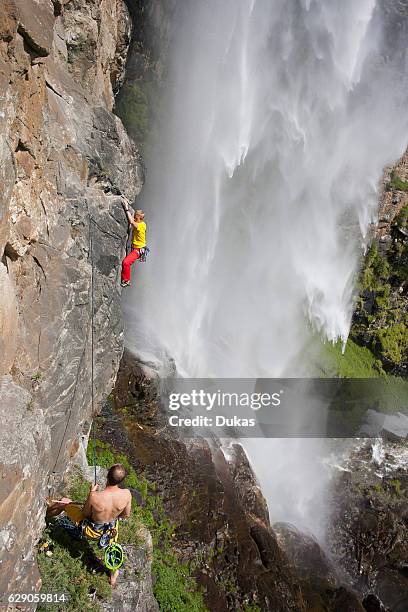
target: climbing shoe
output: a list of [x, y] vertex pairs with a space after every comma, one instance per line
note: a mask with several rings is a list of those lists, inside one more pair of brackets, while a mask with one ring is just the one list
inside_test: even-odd
[[122, 281], [121, 284], [122, 287], [127, 287], [131, 285], [130, 281]]

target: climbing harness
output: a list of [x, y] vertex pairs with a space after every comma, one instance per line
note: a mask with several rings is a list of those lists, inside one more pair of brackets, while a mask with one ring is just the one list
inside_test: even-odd
[[145, 262], [146, 262], [150, 250], [147, 246], [139, 249], [139, 261], [144, 263]]
[[109, 523], [103, 524], [99, 524], [95, 523], [89, 519], [83, 519], [80, 523], [76, 524], [67, 516], [62, 515], [57, 518], [57, 524], [65, 529], [72, 539], [80, 540], [85, 539], [98, 540], [98, 547], [104, 550], [104, 563], [107, 568], [112, 571], [119, 569], [124, 564], [124, 551], [121, 545], [117, 542], [118, 536], [118, 519]]

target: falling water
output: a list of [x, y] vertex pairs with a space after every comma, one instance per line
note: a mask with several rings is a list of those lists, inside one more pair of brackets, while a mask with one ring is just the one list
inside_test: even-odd
[[[146, 266], [135, 269], [135, 287], [126, 302], [129, 347], [143, 358], [161, 361], [171, 355], [181, 373], [188, 376], [246, 377], [292, 375], [291, 366], [308, 340], [311, 327], [330, 340], [347, 339], [353, 306], [353, 291], [359, 259], [370, 222], [375, 220], [379, 184], [384, 166], [398, 158], [406, 146], [407, 122], [402, 104], [406, 85], [402, 77], [404, 54], [387, 46], [398, 41], [384, 35], [384, 13], [379, 0], [193, 0], [181, 2], [174, 24], [159, 145], [153, 146], [147, 160], [148, 178], [141, 204], [146, 209], [151, 257]], [[289, 447], [270, 440], [248, 450], [267, 493], [274, 475], [265, 469]], [[298, 472], [292, 486], [301, 494], [301, 471], [306, 459], [304, 449], [293, 453], [290, 464], [278, 466], [288, 474]], [[273, 518], [284, 519], [292, 500], [274, 506], [275, 489], [268, 497]], [[319, 474], [309, 466], [303, 486], [308, 496]]]

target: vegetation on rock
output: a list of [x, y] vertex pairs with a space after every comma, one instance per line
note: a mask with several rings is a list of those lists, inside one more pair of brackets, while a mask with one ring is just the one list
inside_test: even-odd
[[358, 346], [352, 339], [348, 339], [344, 352], [342, 350], [342, 342], [339, 341], [335, 344], [327, 342], [322, 347], [322, 359], [327, 369], [326, 375], [344, 378], [375, 378], [384, 374], [381, 363], [367, 347]]
[[[142, 522], [150, 531], [153, 541], [153, 558], [152, 569], [155, 580], [153, 592], [161, 610], [165, 612], [203, 612], [207, 609], [204, 603], [203, 596], [190, 569], [187, 564], [181, 563], [172, 545], [174, 526], [168, 518], [165, 513], [161, 496], [157, 495], [155, 484], [142, 477], [138, 476], [125, 455], [121, 453], [116, 453], [108, 443], [96, 440], [96, 455], [98, 465], [108, 468], [114, 463], [120, 462], [126, 467], [127, 475], [124, 484], [138, 493], [142, 500], [142, 505], [133, 503], [132, 510], [132, 518], [127, 525], [128, 531], [132, 532], [137, 522]], [[88, 461], [92, 460], [94, 453], [92, 440], [88, 446]], [[126, 528], [126, 524], [121, 530], [121, 541]]]
[[[120, 543], [126, 545], [140, 546], [140, 527], [143, 523], [149, 530], [152, 536], [154, 548], [152, 570], [155, 579], [154, 594], [161, 610], [165, 612], [206, 612], [202, 594], [188, 566], [180, 562], [172, 546], [173, 525], [165, 515], [161, 498], [155, 493], [156, 486], [144, 478], [138, 476], [125, 455], [118, 453], [107, 443], [97, 440], [96, 445], [96, 457], [99, 466], [109, 468], [112, 464], [120, 462], [126, 467], [127, 475], [124, 484], [138, 494], [142, 500], [142, 504], [133, 503], [131, 517], [120, 525]], [[50, 521], [38, 545], [38, 564], [42, 579], [42, 592], [64, 593], [68, 595], [70, 602], [62, 604], [47, 604], [47, 610], [100, 610], [99, 602], [107, 601], [112, 597], [106, 570], [103, 565], [102, 552], [96, 543], [88, 540], [74, 540], [57, 521]], [[81, 472], [76, 468], [69, 478], [69, 484], [63, 493], [76, 500], [85, 500], [89, 490], [89, 482], [85, 480]], [[87, 454], [89, 462], [93, 461], [94, 452], [93, 441], [89, 442]]]
[[353, 340], [368, 347], [372, 352], [382, 363], [383, 368], [387, 371], [398, 374], [402, 373], [408, 358], [408, 315], [407, 282], [408, 260], [408, 240], [405, 234], [408, 222], [408, 206], [404, 206], [390, 228], [393, 238], [389, 248], [384, 252], [380, 252], [378, 245], [375, 241], [366, 256], [360, 279], [360, 297], [357, 304], [351, 331], [351, 336]]
[[386, 183], [386, 190], [389, 191], [397, 190], [402, 191], [408, 191], [408, 182], [404, 181], [399, 177], [395, 171], [394, 169], [391, 173], [390, 181]]
[[118, 98], [115, 110], [117, 114], [122, 120], [131, 135], [138, 144], [143, 144], [147, 137], [149, 125], [149, 110], [151, 93], [148, 82], [136, 82], [132, 83], [125, 83]]
[[[66, 603], [39, 605], [38, 610], [56, 611], [99, 610], [98, 600], [109, 600], [111, 593], [108, 577], [102, 562], [102, 554], [96, 543], [89, 540], [75, 540], [55, 521], [50, 521], [39, 542], [37, 560], [42, 580], [42, 593], [65, 593], [70, 600]], [[89, 491], [89, 482], [85, 480], [79, 470], [75, 470], [71, 476], [65, 494], [76, 500], [85, 500]], [[129, 522], [134, 522], [133, 516]]]

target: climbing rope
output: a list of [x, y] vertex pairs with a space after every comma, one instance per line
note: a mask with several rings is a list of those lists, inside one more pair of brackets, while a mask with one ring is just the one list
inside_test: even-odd
[[[91, 216], [89, 218], [89, 251], [91, 263], [91, 296], [90, 300], [91, 312], [91, 409], [92, 419], [94, 416], [94, 268], [93, 245], [93, 239], [91, 227], [91, 224], [93, 220]], [[96, 465], [96, 433], [94, 424], [92, 424], [91, 428], [93, 432], [93, 451], [94, 483], [95, 485], [97, 480]]]
[[[88, 211], [88, 258], [91, 264], [91, 280], [90, 293], [91, 321], [91, 406], [92, 416], [94, 416], [94, 405], [95, 401], [94, 392], [94, 317], [94, 285], [95, 275], [93, 245], [93, 237], [92, 226], [96, 227], [102, 233], [111, 237], [115, 240], [122, 242], [123, 238], [117, 234], [107, 231], [98, 224]], [[50, 484], [50, 479], [56, 472], [56, 470], [65, 439], [70, 422], [75, 395], [74, 393], [68, 412], [68, 416], [55, 461], [53, 467], [48, 476], [47, 483], [47, 487], [50, 493], [52, 487]], [[93, 456], [94, 478], [94, 484], [96, 484], [96, 432], [93, 426]], [[80, 368], [85, 352], [85, 348], [80, 363]]]
[[[103, 233], [110, 236], [115, 239], [122, 241], [122, 237], [103, 229], [89, 213], [89, 256], [91, 264], [91, 285], [90, 290], [91, 296], [90, 300], [91, 314], [91, 413], [93, 418], [95, 414], [94, 409], [95, 400], [94, 385], [94, 337], [95, 329], [94, 320], [95, 316], [94, 301], [94, 286], [95, 272], [94, 263], [93, 240], [93, 234], [91, 226], [93, 225]], [[97, 476], [96, 435], [96, 428], [93, 424], [92, 428], [93, 454], [94, 484], [97, 484]]]

